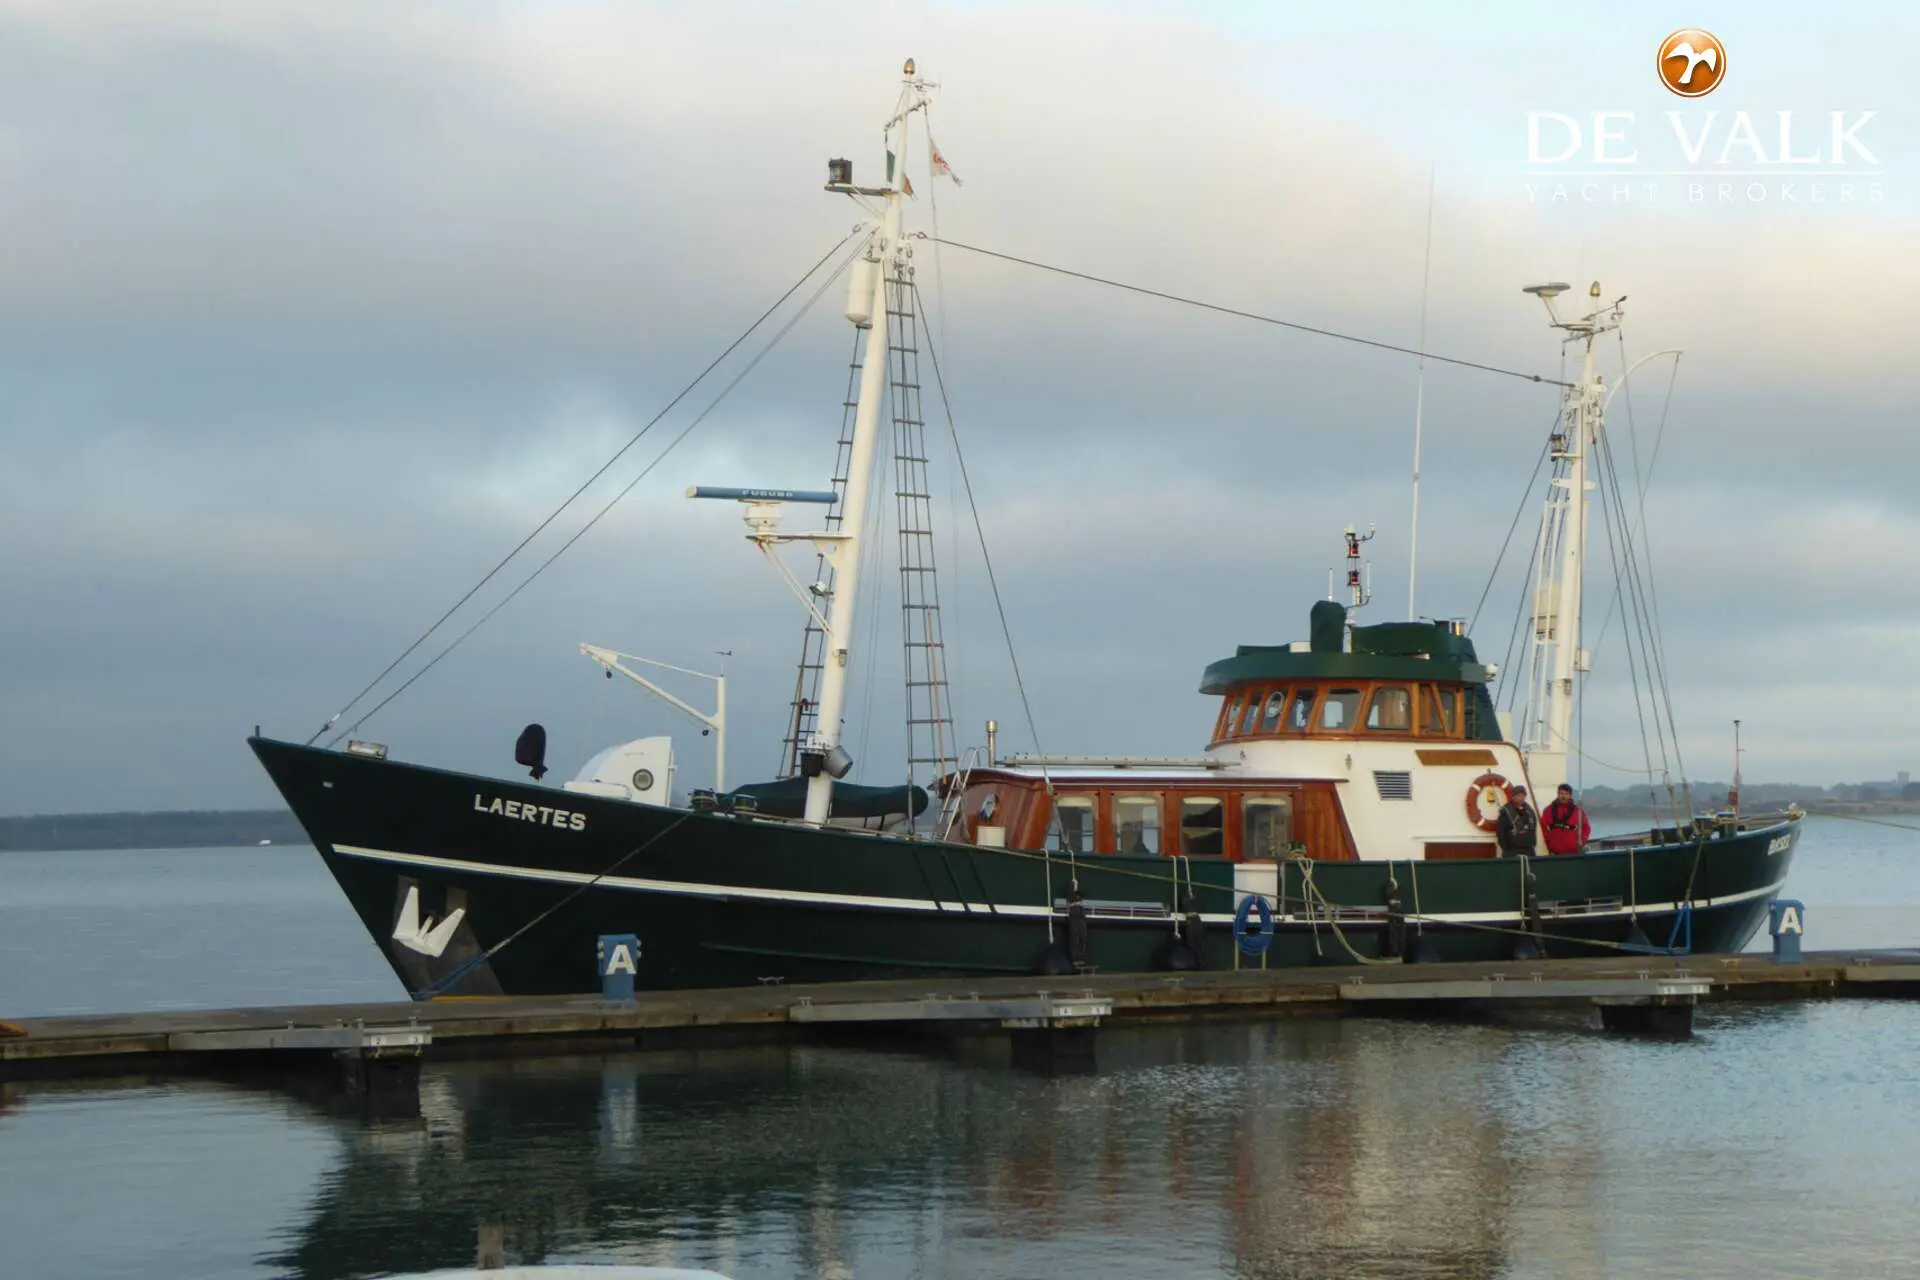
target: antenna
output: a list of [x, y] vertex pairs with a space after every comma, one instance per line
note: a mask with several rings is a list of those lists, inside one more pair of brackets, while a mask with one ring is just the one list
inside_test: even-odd
[[1370, 561], [1363, 568], [1359, 546], [1375, 537], [1376, 527], [1370, 522], [1367, 534], [1363, 535], [1357, 533], [1354, 525], [1350, 524], [1344, 530], [1346, 545], [1346, 583], [1349, 593], [1348, 621], [1351, 626], [1353, 614], [1370, 602]]
[[1733, 780], [1729, 790], [1728, 804], [1736, 817], [1738, 817], [1741, 782], [1740, 757], [1742, 750], [1740, 743], [1740, 719], [1736, 717], [1733, 721], [1734, 733], [1734, 759]]
[[1434, 200], [1434, 166], [1430, 164], [1429, 198], [1418, 348], [1420, 352], [1416, 373], [1416, 397], [1412, 473], [1412, 509], [1409, 551], [1408, 620], [1416, 619], [1417, 552], [1419, 529], [1419, 487], [1420, 483], [1424, 378], [1424, 352], [1426, 347]]

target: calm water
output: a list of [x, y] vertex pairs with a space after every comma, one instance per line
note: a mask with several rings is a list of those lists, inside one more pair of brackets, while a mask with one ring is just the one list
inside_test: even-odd
[[[1702, 1010], [1695, 1040], [1677, 1045], [1620, 1040], [1567, 1024], [1506, 1027], [1359, 1020], [1105, 1033], [1097, 1077], [1041, 1080], [987, 1061], [808, 1047], [427, 1067], [421, 1120], [373, 1125], [330, 1116], [287, 1097], [206, 1083], [14, 1087], [0, 1098], [0, 1277], [364, 1277], [473, 1263], [479, 1231], [501, 1232], [509, 1259], [667, 1262], [748, 1277], [1909, 1276], [1920, 1274], [1920, 1007], [1851, 1003]], [[312, 855], [279, 849], [0, 855], [0, 1014], [400, 996], [399, 990]], [[1809, 903], [1810, 946], [1873, 946], [1920, 942], [1920, 833], [1811, 821], [1789, 891]]]

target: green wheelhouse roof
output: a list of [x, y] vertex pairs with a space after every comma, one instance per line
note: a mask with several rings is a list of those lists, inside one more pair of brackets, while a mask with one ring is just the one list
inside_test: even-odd
[[1471, 640], [1447, 623], [1397, 622], [1352, 628], [1350, 652], [1328, 646], [1326, 630], [1316, 625], [1315, 640], [1306, 646], [1239, 645], [1234, 656], [1214, 662], [1205, 669], [1200, 690], [1203, 695], [1221, 695], [1245, 683], [1318, 679], [1434, 681], [1486, 685], [1492, 674], [1477, 659]]

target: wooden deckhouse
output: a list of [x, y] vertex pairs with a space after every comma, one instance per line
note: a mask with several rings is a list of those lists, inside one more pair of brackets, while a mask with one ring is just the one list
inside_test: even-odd
[[966, 843], [1078, 855], [1153, 854], [1238, 861], [1299, 856], [1331, 861], [1494, 857], [1493, 823], [1508, 786], [1526, 780], [1519, 749], [1504, 739], [1486, 686], [1495, 672], [1480, 662], [1461, 625], [1417, 621], [1348, 628], [1342, 604], [1323, 600], [1313, 607], [1309, 640], [1281, 646], [1244, 646], [1206, 669], [1199, 692], [1220, 699], [1206, 753], [1175, 758], [1014, 756], [948, 779], [965, 790], [945, 836]]

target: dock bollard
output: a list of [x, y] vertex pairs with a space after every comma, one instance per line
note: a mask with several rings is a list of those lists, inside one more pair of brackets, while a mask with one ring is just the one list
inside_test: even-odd
[[597, 946], [597, 966], [604, 1001], [629, 1003], [635, 1000], [635, 978], [640, 950], [640, 944], [636, 934], [600, 935]]
[[1773, 941], [1773, 960], [1778, 963], [1800, 963], [1802, 958], [1801, 944], [1804, 931], [1804, 904], [1797, 900], [1776, 899], [1769, 902], [1769, 931]]

